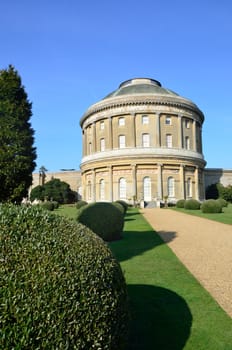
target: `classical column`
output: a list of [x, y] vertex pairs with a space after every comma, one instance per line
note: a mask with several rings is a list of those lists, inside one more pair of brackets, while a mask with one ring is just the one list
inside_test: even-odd
[[133, 198], [137, 198], [137, 188], [136, 173], [136, 164], [133, 164], [131, 165], [132, 169], [132, 194]]
[[108, 166], [109, 180], [109, 201], [112, 202], [113, 202], [113, 183], [112, 179], [113, 181], [112, 170], [112, 166], [110, 166], [112, 165]]
[[157, 183], [158, 187], [157, 189], [158, 191], [157, 190], [158, 194], [158, 199], [162, 199], [163, 197], [163, 191], [162, 176], [162, 164], [157, 164], [158, 170], [157, 179]]
[[109, 149], [112, 150], [113, 148], [113, 142], [112, 127], [112, 119], [111, 115], [108, 119], [109, 123], [109, 135], [108, 133], [109, 141]]
[[193, 140], [193, 151], [197, 151], [196, 146], [196, 120], [193, 120], [193, 136], [192, 134]]
[[195, 182], [195, 199], [199, 200], [199, 170], [198, 166], [196, 166], [194, 174]]
[[156, 137], [157, 135], [156, 143], [156, 147], [158, 147], [158, 149], [161, 145], [160, 129], [160, 112], [157, 116], [156, 121]]
[[180, 189], [181, 199], [185, 199], [186, 198], [185, 189], [185, 176], [184, 169], [185, 165], [184, 164], [180, 164]]
[[92, 198], [91, 198], [94, 203], [96, 200], [96, 176], [95, 169], [92, 169]]
[[178, 139], [179, 144], [179, 148], [183, 148], [183, 131], [182, 120], [182, 116], [180, 115], [178, 115], [178, 127], [179, 133], [178, 131], [179, 137], [179, 141]]

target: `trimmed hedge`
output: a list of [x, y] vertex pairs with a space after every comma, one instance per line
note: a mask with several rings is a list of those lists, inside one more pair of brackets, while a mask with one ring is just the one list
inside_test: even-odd
[[201, 203], [195, 199], [188, 199], [190, 200], [186, 200], [184, 206], [185, 209], [193, 210], [197, 210], [200, 209], [201, 205]]
[[124, 209], [124, 213], [125, 215], [128, 209], [128, 205], [125, 201], [121, 200], [117, 200], [116, 203], [120, 203], [123, 207]]
[[124, 216], [125, 214], [125, 210], [123, 205], [118, 202], [112, 202], [113, 205], [117, 207], [115, 208], [117, 208], [121, 211]]
[[87, 202], [83, 200], [79, 200], [76, 204], [76, 208], [79, 209], [84, 206], [88, 204]]
[[83, 224], [88, 227], [99, 236], [106, 241], [112, 241], [120, 239], [123, 230], [124, 222], [124, 216], [120, 210], [116, 206], [111, 203], [107, 202], [96, 202], [83, 207], [78, 211], [77, 217], [77, 221]]
[[223, 209], [223, 207], [227, 207], [228, 206], [228, 202], [224, 199], [222, 198], [218, 198], [217, 200], [220, 204], [222, 207]]
[[217, 200], [211, 199], [204, 201], [201, 206], [201, 209], [203, 213], [221, 213], [222, 211], [222, 207], [221, 203]]
[[49, 350], [88, 349], [120, 350], [125, 348], [125, 341], [127, 334], [128, 312], [126, 284], [120, 266], [105, 243], [91, 231], [82, 225], [63, 217], [54, 214], [37, 207], [33, 207], [0, 205], [0, 239], [1, 243], [0, 260], [0, 349], [45, 349]]
[[186, 200], [185, 199], [181, 199], [176, 202], [176, 207], [179, 208], [184, 208]]

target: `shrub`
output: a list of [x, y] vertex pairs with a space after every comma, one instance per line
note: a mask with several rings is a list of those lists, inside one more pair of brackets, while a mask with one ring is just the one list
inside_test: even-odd
[[73, 221], [46, 211], [38, 207], [12, 206], [0, 205], [0, 239], [1, 243], [0, 258], [0, 348], [5, 349], [45, 349], [49, 350], [82, 349], [99, 349], [114, 350], [123, 349], [127, 332], [128, 311], [126, 285], [120, 266], [105, 243], [86, 227]]
[[218, 200], [210, 199], [205, 201], [204, 201], [201, 206], [201, 209], [203, 213], [221, 213], [222, 211], [222, 206]]
[[125, 215], [125, 211], [124, 207], [121, 203], [117, 202], [113, 202], [112, 204], [121, 211], [123, 215]]
[[190, 200], [186, 200], [184, 206], [185, 209], [193, 210], [197, 210], [200, 209], [201, 203], [195, 199], [188, 199]]
[[44, 209], [51, 211], [53, 211], [55, 207], [54, 202], [46, 201], [40, 204], [40, 206]]
[[177, 201], [176, 206], [178, 208], [184, 208], [186, 200], [185, 199], [181, 199]]
[[228, 202], [224, 199], [222, 198], [218, 198], [217, 200], [220, 204], [222, 207], [223, 209], [223, 207], [227, 207], [228, 206]]
[[79, 209], [84, 206], [88, 204], [87, 202], [83, 200], [79, 200], [76, 204], [76, 208]]
[[53, 205], [54, 205], [54, 209], [58, 209], [59, 207], [59, 202], [55, 201], [52, 201]]
[[88, 227], [106, 241], [111, 241], [115, 240], [120, 239], [124, 224], [124, 216], [120, 210], [115, 206], [111, 203], [107, 202], [96, 202], [83, 207], [78, 211], [77, 221], [83, 224]]
[[121, 204], [124, 208], [124, 213], [126, 213], [128, 208], [128, 205], [125, 201], [121, 200], [117, 200], [116, 202]]

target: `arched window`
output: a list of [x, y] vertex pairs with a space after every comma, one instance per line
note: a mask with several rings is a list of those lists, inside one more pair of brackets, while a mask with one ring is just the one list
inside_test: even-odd
[[119, 181], [119, 197], [120, 199], [124, 199], [125, 201], [126, 197], [126, 186], [127, 188], [126, 179], [124, 178], [120, 178]]
[[192, 183], [191, 178], [188, 178], [187, 181], [187, 192], [186, 190], [187, 194], [187, 197], [192, 197]]
[[143, 196], [145, 201], [151, 201], [152, 197], [151, 199], [151, 181], [150, 177], [144, 177], [143, 182]]
[[87, 188], [87, 199], [90, 200], [92, 199], [92, 186], [91, 181], [88, 181]]
[[99, 194], [100, 200], [104, 200], [105, 198], [105, 183], [104, 179], [101, 179], [99, 183]]
[[168, 177], [167, 183], [167, 187], [168, 197], [174, 197], [175, 195], [175, 181], [173, 177]]

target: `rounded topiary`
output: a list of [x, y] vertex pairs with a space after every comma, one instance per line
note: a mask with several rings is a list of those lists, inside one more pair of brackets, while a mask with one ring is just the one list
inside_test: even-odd
[[121, 204], [124, 208], [124, 215], [127, 211], [128, 207], [127, 201], [126, 203], [124, 200], [116, 200], [116, 202]]
[[58, 209], [59, 207], [59, 202], [55, 201], [52, 201], [53, 205], [54, 205], [54, 209]]
[[0, 309], [0, 349], [55, 349], [59, 350], [72, 349], [102, 349], [113, 350], [124, 349], [127, 331], [128, 310], [126, 284], [120, 266], [105, 243], [96, 235], [86, 227], [73, 221], [54, 214], [37, 207], [33, 207], [0, 205], [0, 240], [1, 244], [0, 255]]
[[217, 200], [211, 199], [204, 201], [201, 206], [201, 209], [203, 213], [221, 213], [222, 211], [222, 207], [221, 203]]
[[227, 207], [228, 206], [228, 202], [224, 199], [222, 198], [218, 198], [217, 200], [220, 204], [222, 207], [223, 209], [223, 207]]
[[77, 221], [87, 226], [88, 227], [106, 241], [111, 241], [116, 240], [121, 238], [121, 234], [123, 230], [124, 222], [124, 216], [120, 210], [115, 206], [111, 203], [107, 202], [96, 202], [83, 207], [78, 211]]
[[188, 199], [190, 200], [186, 200], [184, 206], [185, 209], [193, 210], [197, 210], [200, 209], [201, 205], [201, 203], [195, 199]]
[[176, 202], [176, 207], [179, 208], [184, 208], [186, 200], [185, 199], [181, 199]]
[[42, 208], [50, 211], [53, 211], [55, 208], [54, 202], [48, 201], [46, 201], [40, 204]]
[[79, 209], [84, 206], [88, 204], [87, 202], [83, 200], [79, 200], [76, 204], [76, 208]]
[[124, 216], [125, 214], [125, 208], [124, 207], [121, 203], [117, 202], [112, 202], [112, 204], [118, 208], [122, 213]]

